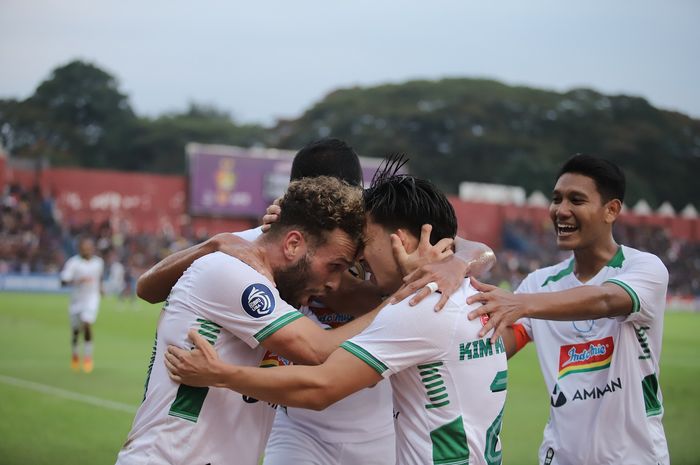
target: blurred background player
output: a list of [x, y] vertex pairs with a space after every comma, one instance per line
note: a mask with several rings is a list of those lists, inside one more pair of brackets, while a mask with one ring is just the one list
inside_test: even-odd
[[71, 367], [75, 372], [80, 369], [80, 359], [78, 346], [81, 329], [84, 337], [83, 352], [83, 369], [87, 374], [93, 371], [93, 341], [92, 326], [97, 318], [102, 290], [102, 280], [104, 265], [102, 258], [94, 255], [94, 244], [91, 238], [84, 237], [79, 239], [78, 248], [79, 254], [68, 259], [60, 275], [62, 286], [71, 286], [71, 294], [69, 306], [69, 315], [72, 334], [71, 345], [72, 352]]

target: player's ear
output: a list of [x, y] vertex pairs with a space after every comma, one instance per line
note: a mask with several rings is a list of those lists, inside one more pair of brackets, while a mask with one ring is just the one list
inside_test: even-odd
[[622, 209], [622, 202], [618, 199], [614, 199], [607, 202], [605, 206], [605, 223], [611, 224], [615, 222]]
[[411, 233], [405, 229], [399, 227], [395, 233], [401, 241], [407, 253], [411, 253], [415, 251], [418, 246], [418, 239]]
[[290, 230], [285, 236], [284, 243], [283, 241], [285, 259], [286, 258], [293, 261], [306, 254], [307, 248], [307, 244], [303, 233], [297, 230]]

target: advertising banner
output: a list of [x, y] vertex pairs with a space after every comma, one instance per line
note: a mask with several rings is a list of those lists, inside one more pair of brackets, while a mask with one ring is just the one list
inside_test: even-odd
[[[293, 159], [296, 152], [284, 150], [195, 144], [187, 145], [189, 180], [189, 214], [196, 216], [237, 217], [259, 217], [272, 202], [283, 194], [288, 184]], [[382, 159], [360, 157], [365, 185], [368, 185]]]

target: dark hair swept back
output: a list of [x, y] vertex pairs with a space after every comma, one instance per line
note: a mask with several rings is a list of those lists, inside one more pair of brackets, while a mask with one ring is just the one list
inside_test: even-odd
[[457, 221], [454, 209], [444, 194], [429, 181], [407, 174], [397, 173], [408, 161], [403, 154], [393, 154], [386, 158], [375, 174], [370, 187], [364, 191], [364, 200], [365, 210], [374, 222], [391, 231], [401, 228], [409, 230], [415, 237], [420, 238], [422, 225], [427, 223], [433, 226], [430, 241], [433, 245], [443, 238], [454, 238], [457, 232]]

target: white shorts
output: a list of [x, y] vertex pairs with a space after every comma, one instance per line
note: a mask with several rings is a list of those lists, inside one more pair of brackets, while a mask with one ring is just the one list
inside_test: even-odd
[[[263, 465], [394, 465], [396, 461], [395, 439], [393, 434], [373, 438], [364, 442], [342, 443], [321, 441], [308, 430], [289, 420], [283, 413], [278, 411], [273, 429], [267, 444]], [[279, 422], [280, 417], [285, 418]]]
[[98, 306], [92, 307], [84, 307], [83, 309], [76, 311], [73, 308], [69, 313], [71, 328], [75, 330], [79, 329], [82, 325], [82, 323], [94, 324], [98, 315]]

